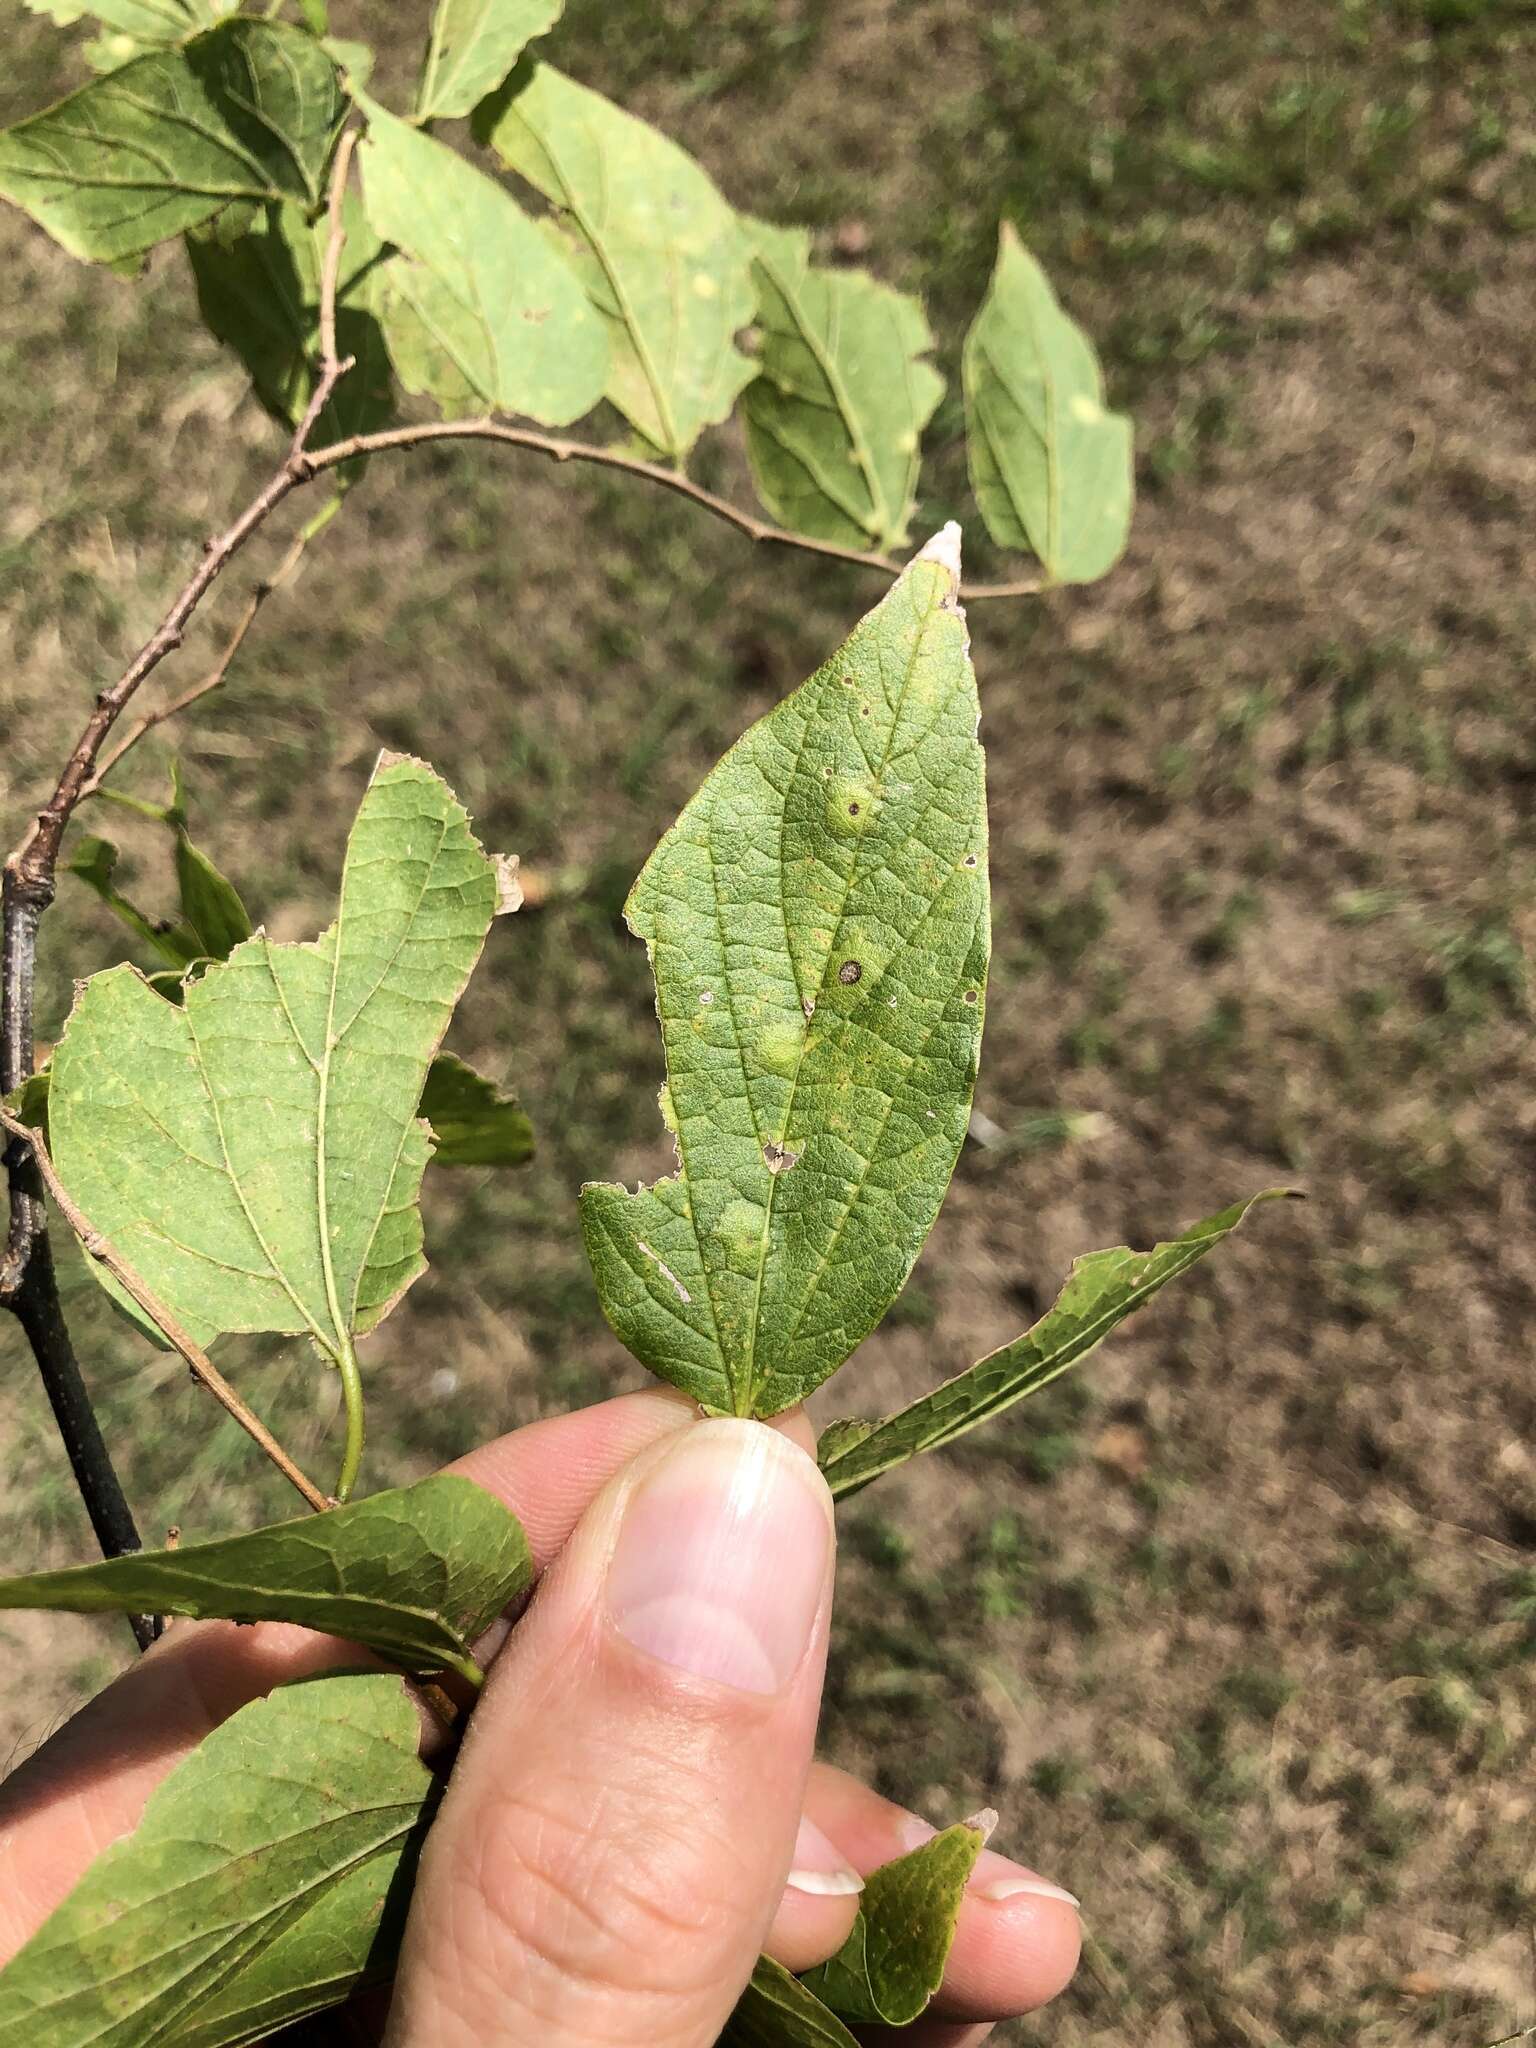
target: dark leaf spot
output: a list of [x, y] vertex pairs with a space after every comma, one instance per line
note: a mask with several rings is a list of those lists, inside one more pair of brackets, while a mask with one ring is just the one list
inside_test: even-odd
[[851, 985], [857, 983], [861, 978], [863, 972], [861, 962], [851, 959], [843, 962], [839, 969], [839, 981], [845, 985]]

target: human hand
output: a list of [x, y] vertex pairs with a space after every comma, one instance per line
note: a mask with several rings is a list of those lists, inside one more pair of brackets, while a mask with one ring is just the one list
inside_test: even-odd
[[[468, 2038], [489, 2048], [711, 2048], [762, 1949], [798, 1972], [836, 1952], [852, 1925], [861, 1875], [919, 1844], [932, 1829], [841, 1773], [811, 1762], [825, 1655], [834, 1550], [830, 1498], [812, 1460], [808, 1423], [697, 1422], [691, 1405], [657, 1390], [537, 1424], [476, 1450], [452, 1468], [484, 1486], [520, 1515], [543, 1577], [527, 1615], [480, 1651], [495, 1658], [425, 1849], [394, 1987], [350, 2009], [357, 2039], [417, 2048]], [[180, 1623], [0, 1788], [0, 1963], [31, 1934], [103, 1848], [135, 1826], [150, 1791], [214, 1726], [277, 1683], [371, 1660], [354, 1647], [283, 1624]], [[1077, 1915], [1066, 1893], [988, 1850], [976, 1865], [942, 1989], [928, 2016], [900, 2036], [912, 2048], [976, 2048], [995, 2020], [1040, 2006], [1069, 1981], [1080, 1945]], [[442, 1727], [423, 1713], [423, 1751], [442, 1753]]]

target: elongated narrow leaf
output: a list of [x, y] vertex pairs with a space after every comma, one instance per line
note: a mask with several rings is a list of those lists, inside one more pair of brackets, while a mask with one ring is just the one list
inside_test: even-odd
[[235, 947], [253, 935], [253, 926], [237, 890], [182, 829], [177, 832], [175, 862], [183, 917], [196, 937], [200, 954], [212, 960], [225, 960]]
[[976, 694], [958, 588], [958, 529], [950, 529], [918, 557], [828, 664], [728, 752], [646, 864], [626, 907], [631, 928], [646, 941], [656, 982], [680, 1172], [646, 1190], [592, 1185], [581, 1197], [586, 1241], [604, 1308], [620, 1337], [645, 1364], [714, 1411], [772, 1414], [797, 1402], [841, 1363], [899, 1292], [935, 1218], [964, 1135], [975, 1074], [989, 943], [985, 808]]
[[921, 304], [860, 272], [819, 268], [810, 263], [808, 233], [746, 220], [754, 249], [762, 339], [760, 376], [747, 390], [743, 403], [751, 462], [759, 493], [771, 513], [795, 531], [852, 546], [883, 550], [906, 543], [920, 461], [920, 435], [944, 391], [943, 378], [922, 358], [933, 342]]
[[803, 1983], [766, 1955], [759, 1962], [721, 2037], [719, 2048], [858, 2048], [843, 2022]]
[[289, 2019], [331, 2003], [377, 1970], [377, 1958], [397, 1945], [416, 1854], [436, 1800], [434, 1780], [418, 1757], [419, 1719], [401, 1680], [388, 1675], [347, 1675], [286, 1686], [244, 1708], [211, 1734], [152, 1794], [137, 1830], [101, 1855], [60, 1907], [0, 1974], [0, 2039], [69, 2048], [220, 2048], [257, 2039], [273, 2015]]
[[[362, 150], [366, 210], [376, 232], [403, 252], [387, 271], [385, 328], [397, 369], [408, 387], [439, 395], [433, 364], [440, 364], [444, 401], [458, 411], [466, 387], [484, 407], [529, 415], [549, 425], [568, 424], [592, 408], [604, 393], [609, 354], [601, 320], [569, 260], [498, 184], [443, 144], [366, 101], [369, 128]], [[394, 328], [397, 305], [408, 324], [407, 346], [397, 352]]]
[[74, 256], [118, 263], [208, 219], [231, 202], [294, 199], [314, 207], [342, 105], [334, 68], [312, 37], [299, 30], [264, 21], [233, 20], [181, 47], [148, 54], [82, 89], [56, 106], [0, 133], [0, 193], [22, 207]]
[[431, 1127], [434, 1141], [433, 1159], [435, 1164], [456, 1166], [517, 1165], [532, 1159], [534, 1148], [534, 1129], [516, 1098], [451, 1054], [439, 1054], [430, 1065], [419, 1111]]
[[204, 949], [197, 934], [189, 924], [155, 920], [137, 908], [115, 885], [118, 850], [112, 842], [94, 836], [79, 840], [67, 871], [87, 885], [126, 927], [169, 966], [181, 970], [200, 957]]
[[732, 336], [751, 318], [755, 301], [749, 249], [736, 216], [697, 163], [661, 132], [544, 63], [512, 82], [516, 90], [484, 107], [476, 128], [505, 162], [553, 202], [570, 228], [575, 264], [607, 327], [612, 358], [606, 396], [659, 452], [682, 460], [705, 426], [723, 420], [758, 367], [734, 348]]
[[1033, 549], [1053, 582], [1089, 582], [1105, 574], [1124, 550], [1132, 511], [1132, 426], [1129, 418], [1106, 410], [1102, 375], [1093, 348], [1082, 330], [1063, 312], [1043, 271], [1008, 223], [1003, 224], [992, 284], [965, 342], [963, 370], [972, 483], [989, 532], [1000, 545]]
[[966, 1886], [995, 1816], [987, 1815], [986, 1827], [969, 1821], [947, 1829], [910, 1854], [877, 1869], [867, 1878], [855, 1924], [842, 1950], [826, 1964], [808, 1973], [802, 1982], [840, 2016], [853, 2022], [907, 2026], [924, 2011], [941, 1984]]
[[387, 1491], [334, 1510], [220, 1540], [0, 1581], [0, 1607], [88, 1613], [157, 1612], [208, 1618], [289, 1620], [369, 1646], [422, 1673], [467, 1660], [474, 1641], [531, 1578], [531, 1558], [518, 1520], [485, 1490], [456, 1475], [437, 1475], [404, 1489]]
[[[203, 318], [213, 333], [243, 359], [260, 401], [285, 425], [296, 426], [313, 392], [317, 356], [321, 265], [330, 227], [324, 214], [311, 219], [302, 205], [270, 205], [249, 231], [227, 246], [207, 232], [188, 238], [187, 247]], [[340, 356], [354, 360], [315, 427], [312, 446], [379, 427], [392, 412], [392, 378], [379, 315], [384, 253], [355, 194], [348, 193], [344, 214], [345, 237], [337, 293], [337, 343]]]
[[201, 1343], [231, 1330], [309, 1333], [330, 1357], [344, 1357], [355, 1333], [372, 1328], [424, 1267], [417, 1195], [431, 1140], [415, 1115], [430, 1061], [480, 951], [496, 905], [497, 879], [450, 790], [420, 761], [382, 755], [349, 839], [337, 922], [313, 945], [278, 945], [259, 933], [186, 989], [183, 1007], [168, 1005], [130, 968], [117, 969], [86, 982], [54, 1058], [50, 1114], [56, 1168], [92, 1226]]
[[418, 93], [417, 114], [421, 120], [467, 115], [506, 79], [529, 42], [547, 32], [563, 11], [564, 0], [438, 0]]
[[824, 1433], [818, 1457], [834, 1496], [845, 1497], [922, 1452], [941, 1447], [1037, 1391], [1087, 1356], [1120, 1322], [1223, 1242], [1257, 1204], [1291, 1194], [1292, 1190], [1272, 1188], [1229, 1207], [1145, 1254], [1120, 1246], [1078, 1258], [1056, 1303], [1031, 1329], [906, 1408], [876, 1424], [838, 1423]]

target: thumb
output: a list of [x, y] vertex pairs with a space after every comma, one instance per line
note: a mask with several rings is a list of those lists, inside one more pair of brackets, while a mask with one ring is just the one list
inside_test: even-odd
[[428, 2048], [460, 2038], [498, 2048], [535, 2041], [547, 2048], [711, 2048], [746, 1980], [779, 1902], [794, 1845], [820, 1701], [833, 1562], [831, 1497], [813, 1461], [785, 1436], [756, 1422], [710, 1419], [656, 1445], [615, 1479], [588, 1511], [493, 1670], [425, 1849], [391, 2011], [389, 2048]]

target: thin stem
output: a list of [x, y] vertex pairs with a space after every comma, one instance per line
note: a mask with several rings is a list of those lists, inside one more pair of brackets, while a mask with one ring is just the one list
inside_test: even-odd
[[166, 703], [141, 715], [117, 744], [104, 757], [78, 795], [77, 803], [102, 796], [161, 816], [163, 807], [139, 806], [137, 801], [102, 787], [109, 774], [146, 735], [221, 686], [267, 599], [286, 584], [297, 568], [309, 543], [332, 521], [343, 501], [339, 494], [327, 500], [321, 511], [303, 525], [272, 575], [255, 584], [236, 627], [212, 667], [195, 684]]
[[343, 1503], [349, 1498], [357, 1478], [364, 1446], [364, 1400], [362, 1383], [354, 1346], [347, 1338], [343, 1343], [336, 1361], [341, 1378], [346, 1420], [346, 1433], [343, 1463], [335, 1494], [336, 1502]]
[[[877, 571], [894, 580], [907, 565], [877, 552], [864, 551], [790, 532], [752, 514], [671, 467], [604, 447], [485, 417], [419, 423], [356, 436], [307, 452], [306, 461], [314, 474], [366, 456], [445, 441], [484, 440], [536, 452], [558, 462], [582, 461], [645, 479], [692, 501], [756, 543], [785, 547]], [[1038, 595], [1046, 586], [1039, 576], [1008, 583], [962, 585], [959, 594], [964, 602]]]
[[105, 1267], [189, 1366], [196, 1380], [205, 1385], [313, 1509], [324, 1510], [333, 1502], [310, 1481], [193, 1339], [104, 1236], [97, 1232], [63, 1187], [40, 1133], [25, 1126], [4, 1109], [0, 1109], [0, 1127], [28, 1144], [33, 1168], [40, 1176], [56, 1206], [77, 1235], [86, 1253]]

